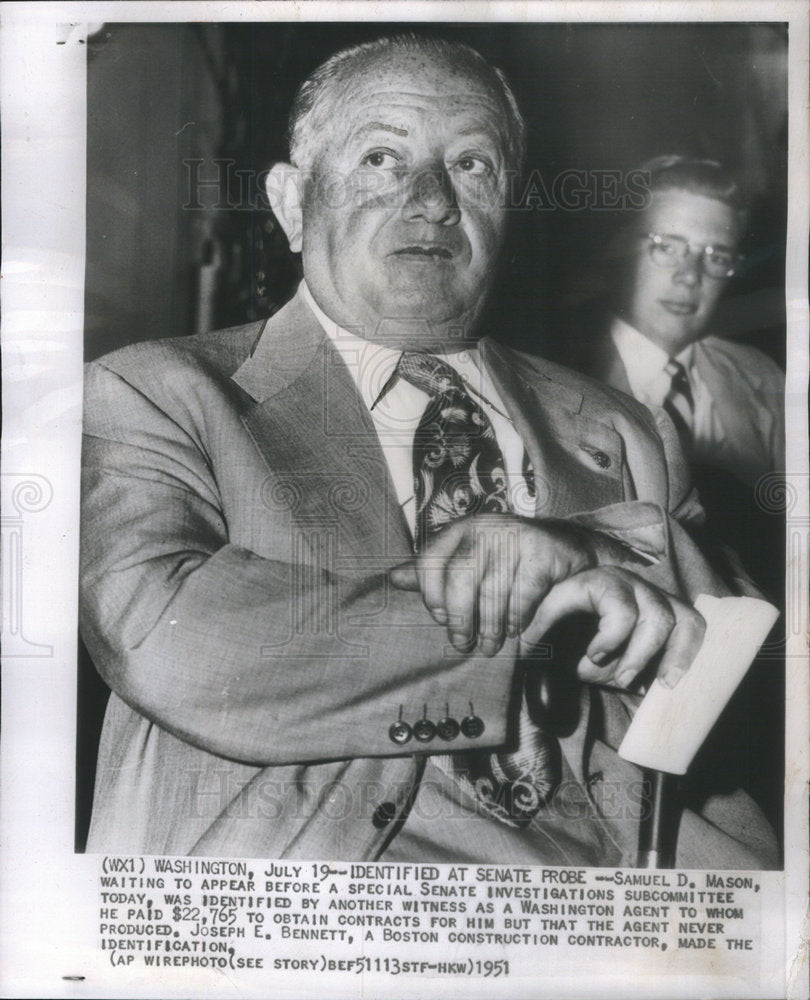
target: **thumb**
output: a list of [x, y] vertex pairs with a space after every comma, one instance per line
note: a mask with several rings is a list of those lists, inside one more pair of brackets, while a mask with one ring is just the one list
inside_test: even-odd
[[389, 572], [389, 578], [394, 586], [403, 590], [418, 591], [420, 587], [414, 561], [410, 560], [392, 568]]

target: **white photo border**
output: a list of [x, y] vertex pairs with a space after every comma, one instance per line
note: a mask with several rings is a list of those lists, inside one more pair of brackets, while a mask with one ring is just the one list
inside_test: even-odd
[[[788, 444], [787, 487], [796, 498], [788, 519], [789, 585], [806, 617], [808, 577], [808, 448], [807, 423], [808, 323], [808, 7], [799, 0], [768, 3], [708, 0], [609, 3], [598, 0], [504, 2], [305, 2], [287, 3], [6, 3], [0, 11], [0, 100], [2, 104], [3, 248], [2, 313], [4, 417], [2, 453], [4, 682], [2, 741], [2, 944], [0, 981], [7, 996], [200, 996], [299, 995], [301, 987], [278, 980], [247, 984], [178, 973], [115, 975], [98, 953], [97, 865], [93, 857], [74, 854], [74, 784], [79, 493], [78, 474], [81, 427], [85, 240], [86, 36], [105, 21], [285, 21], [357, 20], [402, 21], [670, 22], [777, 21], [789, 23], [789, 206], [786, 268]], [[803, 634], [789, 635], [787, 674], [784, 915], [783, 994], [795, 998], [808, 996], [807, 924], [808, 846], [807, 794], [810, 675]], [[677, 984], [647, 977], [634, 980], [633, 964], [617, 962], [616, 982], [589, 981], [587, 976], [535, 985], [535, 996], [726, 996], [731, 988], [707, 975]], [[437, 995], [479, 994], [469, 982], [431, 983]], [[489, 995], [531, 995], [527, 984], [488, 984]], [[303, 995], [322, 996], [333, 988], [314, 976]], [[391, 989], [418, 996], [420, 985], [398, 980]]]

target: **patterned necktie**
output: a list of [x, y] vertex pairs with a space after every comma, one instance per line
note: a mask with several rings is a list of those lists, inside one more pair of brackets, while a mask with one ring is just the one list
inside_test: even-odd
[[431, 535], [456, 518], [475, 513], [503, 513], [509, 510], [505, 466], [491, 423], [482, 409], [469, 395], [459, 375], [453, 368], [431, 355], [405, 352], [401, 355], [396, 373], [431, 397], [414, 436], [413, 453], [414, 485], [416, 504], [415, 550], [420, 552]]
[[684, 366], [674, 358], [670, 358], [665, 367], [664, 371], [670, 378], [670, 387], [662, 405], [673, 421], [685, 452], [688, 454], [691, 449], [693, 437], [694, 401], [688, 377]]
[[[434, 533], [458, 517], [479, 513], [504, 513], [510, 510], [505, 464], [491, 423], [483, 409], [471, 398], [459, 374], [450, 366], [432, 355], [404, 352], [395, 372], [431, 397], [415, 433], [413, 449], [414, 488], [416, 498], [415, 549], [420, 552]], [[480, 800], [488, 811], [511, 826], [524, 826], [551, 796], [559, 780], [560, 756], [558, 741], [537, 728], [531, 720], [524, 699], [519, 715], [517, 749], [507, 753], [474, 752], [433, 759]]]

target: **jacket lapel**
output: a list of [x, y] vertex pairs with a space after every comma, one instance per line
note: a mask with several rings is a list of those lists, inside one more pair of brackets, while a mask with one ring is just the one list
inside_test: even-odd
[[[739, 455], [751, 456], [754, 462], [759, 461], [763, 469], [769, 466], [768, 446], [773, 430], [773, 416], [768, 406], [757, 404], [763, 393], [762, 378], [753, 371], [741, 372], [717, 337], [695, 343], [694, 351], [695, 364], [712, 400], [724, 432], [726, 449]], [[738, 392], [729, 391], [731, 386], [737, 387]]]
[[374, 426], [343, 361], [306, 305], [297, 297], [269, 321], [251, 356], [232, 377], [254, 400], [242, 418], [271, 475], [270, 495], [289, 510], [304, 534], [318, 564], [355, 579], [382, 570], [412, 555], [409, 535]]
[[613, 427], [583, 414], [583, 395], [578, 389], [562, 383], [555, 375], [554, 368], [541, 359], [519, 354], [486, 338], [480, 344], [481, 354], [526, 448], [533, 467], [537, 497], [535, 513], [539, 517], [561, 517], [619, 502], [624, 499], [622, 472], [622, 439]]
[[[271, 490], [289, 509], [323, 559], [346, 575], [358, 578], [411, 557], [410, 537], [374, 426], [345, 365], [308, 307], [297, 296], [268, 322], [251, 355], [231, 378], [253, 398], [242, 418], [271, 474]], [[485, 339], [480, 342], [480, 352], [532, 462], [537, 493], [536, 514], [540, 517], [560, 517], [623, 501], [621, 437], [611, 426], [583, 414], [583, 396], [579, 390], [555, 377], [554, 367]]]

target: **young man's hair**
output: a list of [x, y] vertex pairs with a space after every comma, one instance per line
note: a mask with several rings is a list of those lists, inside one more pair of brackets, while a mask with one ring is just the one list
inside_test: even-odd
[[719, 201], [741, 213], [747, 212], [748, 199], [734, 173], [716, 161], [677, 155], [662, 155], [649, 160], [639, 167], [639, 171], [648, 177], [648, 189], [650, 193], [677, 190], [687, 191]]

